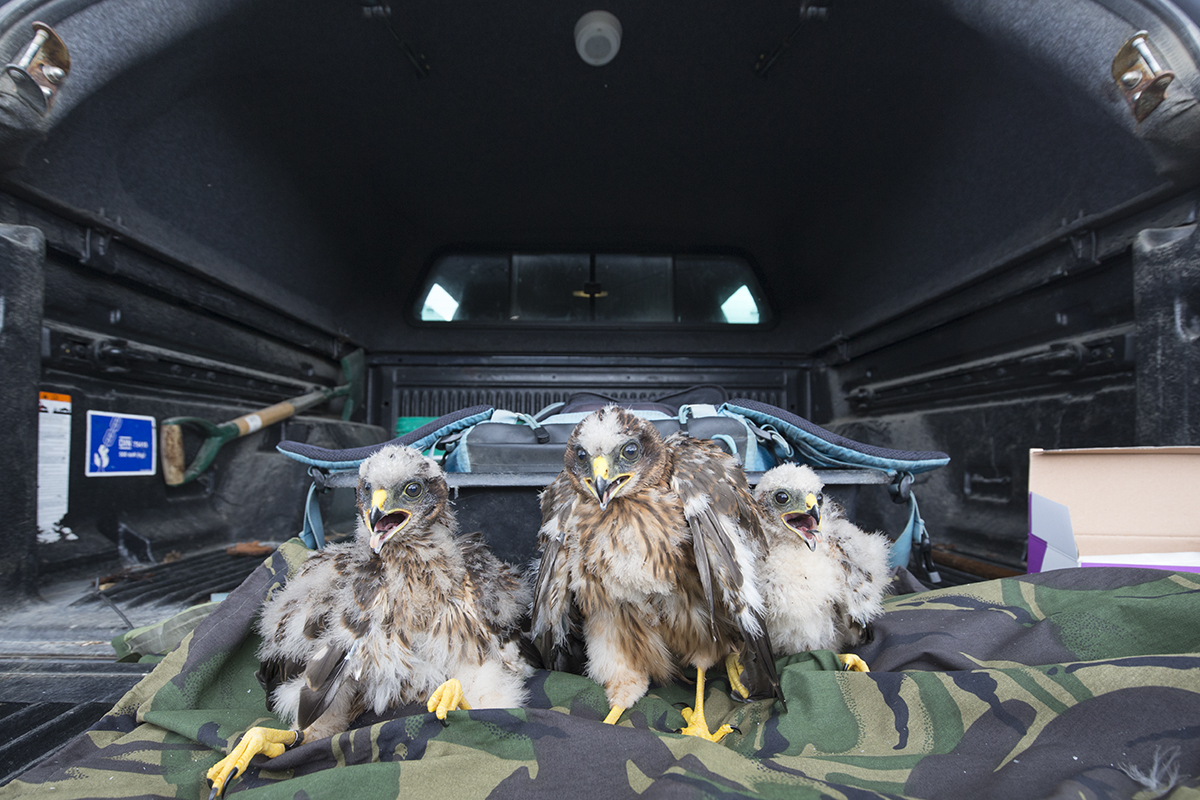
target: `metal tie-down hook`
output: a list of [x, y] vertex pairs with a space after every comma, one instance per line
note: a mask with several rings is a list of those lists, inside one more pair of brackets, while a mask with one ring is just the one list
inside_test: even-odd
[[1149, 40], [1147, 32], [1143, 30], [1138, 32], [1121, 46], [1112, 63], [1112, 75], [1138, 122], [1144, 121], [1163, 101], [1168, 87], [1175, 78], [1175, 74], [1162, 66]]
[[65, 43], [49, 25], [35, 21], [32, 25], [35, 32], [34, 37], [18, 59], [5, 67], [5, 72], [12, 81], [21, 99], [41, 114], [47, 114], [51, 102], [70, 70], [72, 61]]

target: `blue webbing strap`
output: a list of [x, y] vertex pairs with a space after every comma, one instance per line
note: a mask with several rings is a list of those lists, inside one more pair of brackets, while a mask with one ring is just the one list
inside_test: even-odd
[[309, 489], [305, 506], [303, 531], [298, 536], [310, 550], [319, 550], [324, 548], [325, 544], [324, 527], [319, 505], [319, 500], [317, 492], [317, 484], [314, 480]]
[[920, 515], [915, 495], [910, 494], [908, 502], [910, 512], [908, 521], [904, 529], [894, 542], [891, 553], [891, 567], [894, 568], [908, 565], [912, 556], [914, 537], [919, 541], [920, 537], [918, 530], [924, 531], [924, 522]]
[[931, 582], [940, 584], [940, 575], [933, 565], [930, 555], [931, 547], [931, 540], [924, 521], [920, 513], [915, 493], [910, 493], [908, 502], [910, 511], [908, 523], [893, 544], [890, 567], [895, 568], [903, 566], [907, 567], [914, 554], [921, 560]]
[[325, 547], [325, 531], [319, 503], [319, 494], [334, 488], [346, 488], [356, 486], [358, 481], [358, 469], [347, 469], [336, 471], [328, 471], [319, 467], [313, 466], [308, 470], [313, 479], [308, 493], [305, 505], [303, 530], [297, 535], [309, 549], [319, 550]]

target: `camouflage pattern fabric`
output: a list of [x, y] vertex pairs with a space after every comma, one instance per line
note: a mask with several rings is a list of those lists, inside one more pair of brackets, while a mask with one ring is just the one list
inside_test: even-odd
[[[890, 598], [873, 641], [857, 651], [873, 668], [870, 674], [840, 672], [834, 654], [822, 651], [779, 659], [787, 706], [733, 703], [724, 680], [713, 675], [705, 707], [711, 725], [729, 722], [741, 730], [717, 744], [671, 733], [684, 725], [678, 708], [691, 702], [694, 689], [683, 684], [655, 688], [613, 727], [600, 723], [608, 709], [601, 687], [584, 677], [543, 671], [534, 675], [530, 709], [453, 711], [445, 728], [421, 708], [398, 709], [386, 718], [363, 717], [345, 734], [299, 746], [270, 761], [260, 759], [230, 786], [230, 794], [250, 798], [387, 797], [508, 798], [557, 797], [584, 791], [595, 797], [919, 798], [1033, 800], [1040, 798], [1200, 798], [1200, 575], [1140, 569], [1094, 568], [1031, 575]], [[57, 754], [0, 790], [0, 797], [208, 797], [205, 773], [252, 724], [284, 727], [265, 710], [265, 696], [252, 675], [257, 667], [251, 624], [262, 601], [308, 554], [297, 542], [282, 547], [96, 725]], [[1157, 761], [1165, 794], [1131, 778], [1130, 772], [1152, 773]]]

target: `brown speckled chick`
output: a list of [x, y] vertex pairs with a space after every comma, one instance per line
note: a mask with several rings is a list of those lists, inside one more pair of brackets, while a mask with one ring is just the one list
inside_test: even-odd
[[362, 462], [357, 493], [359, 520], [355, 541], [329, 547], [308, 559], [286, 585], [266, 602], [257, 628], [264, 638], [259, 653], [270, 706], [294, 731], [251, 728], [233, 752], [208, 773], [215, 794], [260, 751], [274, 758], [288, 745], [340, 733], [363, 711], [381, 712], [404, 704], [423, 702], [443, 720], [449, 709], [478, 707], [518, 707], [526, 701], [524, 679], [533, 671], [520, 651], [518, 625], [530, 598], [520, 574], [491, 554], [479, 534], [459, 534], [441, 468], [432, 460], [407, 447], [388, 446]]
[[774, 662], [762, 626], [762, 601], [756, 585], [757, 554], [763, 545], [755, 504], [737, 461], [711, 442], [675, 434], [664, 440], [651, 423], [620, 407], [609, 406], [581, 420], [567, 443], [563, 472], [542, 493], [543, 524], [539, 534], [541, 553], [533, 607], [533, 633], [550, 655], [578, 636], [586, 645], [587, 675], [604, 686], [611, 709], [606, 721], [614, 725], [624, 711], [645, 694], [650, 680], [669, 681], [687, 667], [697, 669], [696, 705], [684, 711], [685, 733], [716, 741], [730, 730], [728, 724], [710, 732], [703, 710], [705, 671], [735, 652], [747, 666], [750, 691], [767, 696], [780, 696]]

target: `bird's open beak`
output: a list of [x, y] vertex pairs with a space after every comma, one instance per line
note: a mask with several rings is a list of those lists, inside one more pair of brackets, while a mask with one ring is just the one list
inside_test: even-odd
[[611, 500], [625, 483], [632, 477], [632, 473], [622, 473], [610, 478], [608, 460], [603, 456], [597, 456], [591, 463], [592, 478], [584, 481], [599, 502], [601, 510], [605, 510]]
[[820, 521], [820, 504], [815, 494], [809, 493], [805, 498], [806, 510], [782, 514], [782, 520], [786, 526], [798, 535], [811, 551], [814, 551], [816, 546], [821, 540]]
[[378, 554], [385, 543], [407, 525], [412, 515], [409, 511], [402, 509], [388, 508], [389, 502], [387, 491], [382, 489], [374, 492], [370, 508], [365, 515], [365, 520], [371, 533], [369, 543], [373, 553]]

